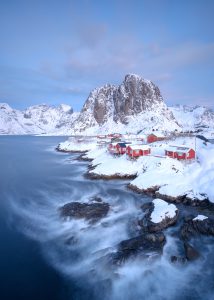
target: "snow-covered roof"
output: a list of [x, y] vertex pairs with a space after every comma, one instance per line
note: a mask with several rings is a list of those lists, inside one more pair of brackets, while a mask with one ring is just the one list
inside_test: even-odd
[[126, 147], [126, 143], [124, 142], [118, 142], [117, 145], [119, 145], [121, 147]]
[[147, 145], [129, 145], [129, 147], [133, 150], [147, 150], [151, 148]]
[[171, 145], [168, 146], [164, 149], [167, 151], [173, 151], [171, 152], [176, 151], [176, 148], [178, 147]]
[[166, 151], [179, 152], [185, 153], [189, 152], [192, 148], [189, 147], [185, 145], [170, 145], [165, 148]]
[[141, 135], [136, 135], [136, 138], [139, 139], [146, 139], [147, 136], [145, 135], [139, 134]]
[[147, 136], [154, 135], [157, 137], [159, 137], [163, 138], [166, 136], [159, 132], [152, 132], [152, 133]]

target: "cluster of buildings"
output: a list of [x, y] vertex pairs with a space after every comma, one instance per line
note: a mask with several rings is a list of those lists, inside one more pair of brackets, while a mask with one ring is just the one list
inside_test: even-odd
[[[150, 145], [144, 144], [134, 144], [123, 142], [113, 142], [115, 143], [110, 143], [108, 146], [108, 150], [110, 154], [117, 155], [121, 155], [126, 154], [128, 157], [133, 158], [137, 158], [141, 156], [152, 155], [152, 148]], [[189, 147], [181, 145], [177, 146], [173, 145], [174, 146], [168, 146], [165, 150], [165, 156], [168, 157], [180, 160], [188, 160], [195, 159], [196, 155], [195, 150]]]
[[125, 134], [123, 135], [119, 133], [115, 133], [113, 134], [103, 135], [99, 135], [98, 134], [97, 139], [102, 140], [106, 139], [117, 140], [118, 138], [118, 141], [122, 139], [127, 141], [130, 140], [134, 140], [143, 142], [148, 143], [152, 143], [157, 141], [161, 141], [167, 139], [165, 138], [167, 137], [160, 133], [152, 133], [148, 135], [140, 134], [136, 135], [132, 134]]
[[[133, 142], [133, 136], [131, 139], [130, 134], [128, 137], [117, 134], [113, 134], [106, 137], [111, 139], [111, 143], [107, 142], [108, 147], [108, 151], [113, 155], [122, 155], [126, 154], [130, 158], [137, 158], [141, 156], [146, 156], [151, 155], [158, 156], [153, 153], [153, 148], [151, 144], [157, 141], [161, 141], [167, 138], [162, 135], [153, 133], [146, 136], [138, 136], [138, 143], [136, 137]], [[191, 160], [196, 158], [195, 150], [191, 148], [184, 145], [173, 145], [167, 146], [164, 150], [165, 152], [163, 157], [168, 157], [180, 160]], [[98, 136], [99, 139], [104, 139], [106, 136]], [[120, 138], [124, 138], [125, 141], [121, 141]]]

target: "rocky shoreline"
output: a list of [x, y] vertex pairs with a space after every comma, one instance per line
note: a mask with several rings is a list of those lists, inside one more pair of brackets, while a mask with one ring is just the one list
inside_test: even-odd
[[[181, 203], [187, 205], [196, 206], [213, 211], [214, 211], [214, 203], [210, 202], [208, 198], [206, 196], [204, 200], [197, 199], [196, 197], [193, 199], [189, 197], [187, 196], [189, 195], [176, 196], [176, 197], [160, 193], [159, 191], [160, 187], [158, 185], [150, 187], [146, 189], [141, 189], [134, 185], [130, 183], [127, 184], [128, 189], [129, 189], [137, 193], [159, 198], [173, 203]], [[122, 175], [120, 173], [116, 173], [111, 175], [98, 174], [94, 172], [90, 172], [96, 168], [96, 165], [92, 166], [94, 165], [89, 164], [88, 166], [88, 170], [84, 175], [85, 178], [89, 179], [93, 179], [98, 180], [96, 179], [111, 180], [119, 179], [124, 180], [129, 180], [127, 179], [134, 180], [137, 176], [137, 174], [133, 175], [126, 174]], [[55, 148], [57, 152], [81, 154], [74, 160], [81, 161], [91, 162], [94, 160], [92, 159], [87, 157], [86, 154], [89, 151], [71, 150], [69, 151], [61, 149], [58, 146]]]
[[86, 177], [84, 178], [93, 179], [98, 179], [109, 180], [122, 179], [120, 180], [135, 179], [136, 177], [136, 175], [124, 175], [118, 174], [110, 175], [106, 175], [98, 174], [88, 171], [84, 176]]
[[[126, 240], [121, 241], [116, 247], [117, 250], [108, 254], [103, 258], [106, 262], [116, 266], [123, 264], [126, 260], [133, 259], [137, 256], [146, 259], [151, 259], [151, 251], [154, 257], [158, 257], [162, 254], [166, 239], [164, 232], [168, 227], [175, 226], [178, 222], [178, 218], [180, 224], [178, 234], [183, 245], [183, 256], [172, 255], [170, 259], [172, 263], [177, 263], [181, 264], [198, 259], [200, 255], [199, 251], [193, 246], [191, 242], [194, 238], [202, 235], [209, 236], [214, 236], [214, 220], [203, 215], [203, 219], [197, 219], [196, 215], [191, 215], [179, 218], [179, 209], [173, 204], [181, 204], [185, 206], [195, 207], [198, 210], [206, 210], [210, 213], [214, 211], [214, 204], [207, 199], [201, 200], [188, 198], [188, 195], [173, 197], [159, 193], [160, 186], [156, 186], [143, 190], [129, 183], [127, 187], [131, 190], [140, 194], [148, 195], [154, 198], [159, 198], [159, 202], [161, 202], [168, 207], [173, 206], [174, 212], [173, 216], [167, 215], [168, 213], [162, 215], [161, 221], [157, 222], [152, 222], [152, 215], [155, 210], [155, 200], [142, 206], [143, 218], [139, 219], [135, 221], [136, 228], [135, 235]], [[99, 201], [93, 201], [89, 203], [73, 202], [66, 204], [60, 208], [60, 215], [64, 218], [82, 218], [92, 224], [106, 217], [110, 211], [110, 205], [99, 198]], [[134, 179], [137, 175], [127, 175], [121, 176], [120, 174], [108, 175], [101, 175], [91, 172], [96, 166], [88, 164], [88, 171], [83, 175], [88, 179], [102, 179], [106, 180], [125, 179]], [[93, 161], [85, 156], [86, 150], [76, 160]], [[78, 151], [73, 151], [69, 153], [81, 153]], [[58, 149], [57, 151], [62, 151]]]
[[179, 196], [175, 197], [168, 195], [163, 194], [159, 192], [159, 190], [160, 186], [156, 186], [146, 189], [140, 189], [136, 186], [130, 183], [127, 185], [128, 189], [129, 189], [140, 194], [144, 194], [148, 195], [152, 197], [156, 197], [164, 200], [171, 203], [177, 203], [177, 204], [181, 203], [185, 205], [191, 206], [195, 206], [199, 207], [203, 209], [208, 209], [212, 211], [214, 211], [214, 204], [210, 202], [208, 198], [204, 199], [205, 200], [200, 200], [196, 198], [192, 199], [193, 198], [188, 197], [188, 195]]
[[82, 154], [83, 155], [87, 153], [87, 152], [85, 149], [84, 151], [78, 150], [68, 150], [62, 149], [58, 146], [54, 149], [58, 152], [66, 153], [70, 153], [73, 154], [71, 153], [76, 154]]

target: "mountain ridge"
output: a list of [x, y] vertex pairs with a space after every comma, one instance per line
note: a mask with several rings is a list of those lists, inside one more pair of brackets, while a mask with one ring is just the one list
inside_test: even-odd
[[20, 135], [47, 134], [58, 134], [62, 135], [68, 132], [71, 127], [74, 120], [78, 115], [78, 113], [74, 113], [72, 108], [69, 105], [63, 104], [56, 106], [44, 104], [34, 105], [27, 108], [23, 110], [19, 110], [11, 108], [7, 103], [0, 103], [0, 134], [16, 135]]
[[149, 131], [153, 127], [158, 129], [169, 130], [169, 127], [172, 130], [179, 129], [179, 126], [171, 111], [167, 108], [159, 89], [154, 83], [149, 80], [144, 79], [138, 75], [134, 74], [127, 74], [125, 77], [123, 82], [118, 86], [109, 84], [99, 88], [94, 89], [89, 95], [81, 111], [79, 116], [73, 124], [73, 133], [84, 132], [84, 131], [89, 133], [93, 131], [102, 132], [109, 131], [111, 126], [118, 131], [126, 131], [126, 125], [130, 126], [130, 130], [134, 129], [138, 130], [142, 129], [142, 126], [147, 127]]
[[74, 112], [71, 106], [64, 104], [56, 106], [44, 104], [34, 105], [22, 110], [13, 109], [6, 103], [0, 103], [0, 134], [37, 134], [54, 135], [93, 134], [116, 132], [150, 132], [154, 130], [165, 131], [181, 131], [190, 130], [194, 131], [199, 129], [212, 128], [214, 131], [214, 111], [209, 108], [201, 106], [195, 106], [179, 105], [171, 107], [167, 107], [159, 89], [152, 81], [144, 79], [138, 75], [134, 74], [127, 74], [123, 82], [119, 85], [106, 84], [91, 91], [80, 112]]

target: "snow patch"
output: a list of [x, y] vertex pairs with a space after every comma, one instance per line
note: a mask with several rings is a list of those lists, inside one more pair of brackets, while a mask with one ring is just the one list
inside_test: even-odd
[[152, 201], [154, 205], [154, 209], [151, 215], [151, 221], [154, 223], [159, 223], [166, 219], [167, 218], [173, 219], [176, 215], [177, 208], [176, 207], [174, 204], [170, 204], [163, 200], [157, 198]]
[[206, 219], [208, 219], [208, 217], [203, 215], [199, 215], [192, 220], [194, 221], [199, 220], [197, 221], [202, 221]]

